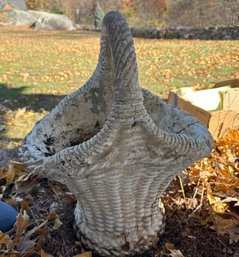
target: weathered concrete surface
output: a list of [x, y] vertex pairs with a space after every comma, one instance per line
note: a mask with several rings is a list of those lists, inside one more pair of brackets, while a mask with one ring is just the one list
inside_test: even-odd
[[52, 112], [37, 123], [29, 135], [25, 138], [21, 148], [21, 159], [33, 173], [53, 179], [67, 185], [74, 194], [78, 201], [75, 211], [76, 228], [77, 234], [81, 241], [95, 251], [105, 256], [126, 256], [139, 253], [149, 248], [152, 243], [152, 239], [164, 231], [164, 210], [160, 198], [174, 176], [195, 161], [209, 154], [213, 144], [212, 138], [207, 129], [198, 120], [186, 113], [167, 104], [158, 97], [139, 87], [136, 57], [131, 33], [124, 18], [118, 12], [110, 12], [104, 17], [101, 38], [101, 47], [98, 64], [95, 71], [89, 81], [82, 87], [62, 100], [59, 105], [54, 108]]
[[8, 163], [11, 159], [11, 161], [16, 161], [20, 160], [18, 158], [18, 150], [19, 152], [18, 148], [14, 148], [12, 149], [0, 149], [0, 167], [3, 168], [7, 168], [8, 164]]

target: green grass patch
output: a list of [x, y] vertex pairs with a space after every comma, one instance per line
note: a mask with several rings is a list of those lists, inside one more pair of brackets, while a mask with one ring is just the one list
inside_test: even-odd
[[[32, 118], [27, 124], [23, 115], [14, 122], [10, 123], [2, 136], [6, 138], [21, 138], [25, 134], [29, 132], [37, 119], [42, 117], [43, 113], [50, 111], [64, 96], [76, 90], [90, 78], [97, 64], [100, 47], [100, 34], [76, 31], [72, 32], [58, 31], [37, 31], [0, 28], [1, 37], [0, 46], [0, 102], [9, 108], [15, 114], [22, 108], [26, 109], [25, 114], [33, 111]], [[239, 77], [239, 41], [209, 41], [187, 40], [159, 40], [135, 39], [135, 45], [138, 64], [140, 85], [165, 98], [171, 89], [186, 86], [208, 86], [216, 82]]]

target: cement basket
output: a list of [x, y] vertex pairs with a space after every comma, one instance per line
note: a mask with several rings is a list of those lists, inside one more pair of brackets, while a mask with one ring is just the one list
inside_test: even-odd
[[75, 226], [78, 237], [89, 247], [100, 254], [106, 256], [125, 256], [139, 253], [151, 247], [151, 239], [164, 229], [163, 207], [159, 199], [175, 175], [197, 160], [207, 156], [211, 149], [213, 144], [212, 138], [207, 129], [199, 121], [188, 114], [167, 104], [146, 90], [142, 90], [138, 84], [138, 74], [133, 40], [127, 24], [123, 17], [117, 12], [110, 12], [104, 17], [101, 38], [101, 47], [98, 64], [94, 73], [87, 83], [77, 91], [64, 98], [52, 111], [36, 124], [30, 134], [26, 136], [21, 148], [21, 159], [33, 173], [58, 181], [66, 185], [75, 195], [78, 201], [75, 211]]

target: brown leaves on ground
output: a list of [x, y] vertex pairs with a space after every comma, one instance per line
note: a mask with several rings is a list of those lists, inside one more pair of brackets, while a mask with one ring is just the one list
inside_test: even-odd
[[[0, 48], [0, 69], [2, 68], [0, 75], [0, 81], [9, 85], [9, 89], [25, 85], [24, 93], [65, 95], [70, 93], [79, 87], [88, 80], [96, 66], [100, 47], [99, 34], [90, 32], [74, 31], [36, 31], [20, 29], [16, 30], [8, 28], [0, 28], [1, 37]], [[157, 94], [165, 95], [173, 87], [209, 85], [211, 83], [222, 80], [237, 78], [238, 74], [239, 51], [237, 42], [227, 40], [223, 41], [177, 40], [160, 40], [134, 39], [139, 70], [139, 76], [140, 85], [147, 88]]]
[[215, 231], [218, 235], [228, 239], [230, 244], [239, 244], [239, 130], [230, 129], [225, 136], [219, 139], [215, 144], [215, 146], [209, 157], [197, 162], [179, 176], [180, 192], [175, 191], [171, 192], [169, 191], [172, 203], [166, 202], [166, 207], [172, 210], [176, 205], [181, 210], [186, 209], [188, 210], [186, 219], [195, 221], [198, 226], [203, 226]]
[[[57, 184], [48, 183], [46, 180], [37, 178], [27, 171], [21, 163], [14, 161], [10, 161], [7, 169], [4, 168], [0, 169], [0, 178], [1, 182], [0, 187], [0, 198], [17, 209], [18, 213], [14, 227], [7, 233], [0, 232], [0, 257], [10, 256], [14, 257], [23, 256], [36, 256], [48, 257], [52, 256], [45, 251], [45, 243], [49, 244], [48, 238], [49, 238], [54, 245], [58, 240], [60, 245], [61, 243], [67, 244], [67, 237], [65, 237], [63, 243], [58, 237], [54, 243], [51, 235], [58, 235], [62, 233], [61, 227], [66, 231], [66, 225], [61, 223], [61, 219], [68, 222], [67, 227], [72, 220], [72, 215], [62, 214], [63, 209], [68, 210], [73, 207], [76, 201], [73, 195], [64, 188]], [[64, 245], [59, 247], [66, 247], [68, 251], [62, 251], [62, 253], [71, 252], [71, 256], [80, 252], [79, 247], [71, 242], [71, 249], [69, 249]], [[58, 256], [54, 252], [54, 256]], [[81, 255], [84, 256], [91, 256], [89, 255]]]

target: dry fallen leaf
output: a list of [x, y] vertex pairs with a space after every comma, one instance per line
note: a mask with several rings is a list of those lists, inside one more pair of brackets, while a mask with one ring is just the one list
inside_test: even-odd
[[6, 178], [7, 185], [8, 185], [14, 180], [15, 176], [16, 169], [15, 169], [14, 165], [10, 162], [8, 166], [8, 170]]
[[6, 176], [6, 181], [8, 186], [11, 182], [13, 182], [15, 178], [15, 176], [20, 176], [26, 172], [25, 169], [24, 165], [22, 163], [15, 161], [9, 161], [8, 166], [8, 170]]
[[5, 249], [8, 251], [12, 250], [14, 246], [13, 241], [8, 234], [3, 234], [1, 231], [1, 233], [0, 237], [1, 235], [0, 242], [0, 246], [5, 246]]
[[184, 257], [180, 250], [175, 249], [174, 245], [171, 243], [167, 243], [166, 242], [165, 247], [169, 252], [170, 250], [170, 256], [173, 257]]
[[29, 219], [30, 219], [25, 210], [21, 210], [16, 219], [16, 241], [19, 242], [21, 236], [26, 229], [29, 223]]
[[58, 229], [61, 227], [62, 223], [59, 218], [58, 215], [54, 222], [53, 229], [57, 230]]
[[207, 194], [207, 198], [209, 201], [210, 205], [212, 205], [213, 210], [217, 213], [224, 213], [228, 208], [229, 207], [227, 203], [223, 202], [220, 197], [217, 197], [213, 196], [211, 192], [208, 192]]
[[239, 206], [239, 198], [235, 197], [227, 197], [221, 201], [224, 203], [236, 202], [234, 203], [234, 207], [237, 206]]
[[80, 254], [75, 255], [72, 257], [92, 257], [92, 252], [91, 252], [87, 251], [89, 252], [84, 252]]
[[[233, 208], [239, 205], [239, 195], [238, 191], [239, 183], [238, 169], [237, 169], [239, 161], [239, 130], [231, 129], [223, 137], [219, 138], [217, 142], [215, 142], [215, 146], [209, 156], [209, 157], [197, 162], [188, 169], [189, 185], [195, 185], [195, 197], [199, 198], [208, 215], [204, 215], [204, 217], [199, 218], [199, 213], [196, 218], [199, 219], [201, 224], [206, 224], [213, 219], [215, 224], [215, 219], [217, 213], [222, 214], [228, 212]], [[217, 231], [221, 233], [220, 226], [225, 227], [224, 222], [216, 222]], [[236, 223], [233, 223], [231, 228], [236, 230]], [[204, 188], [205, 190], [205, 194], [202, 193]]]

